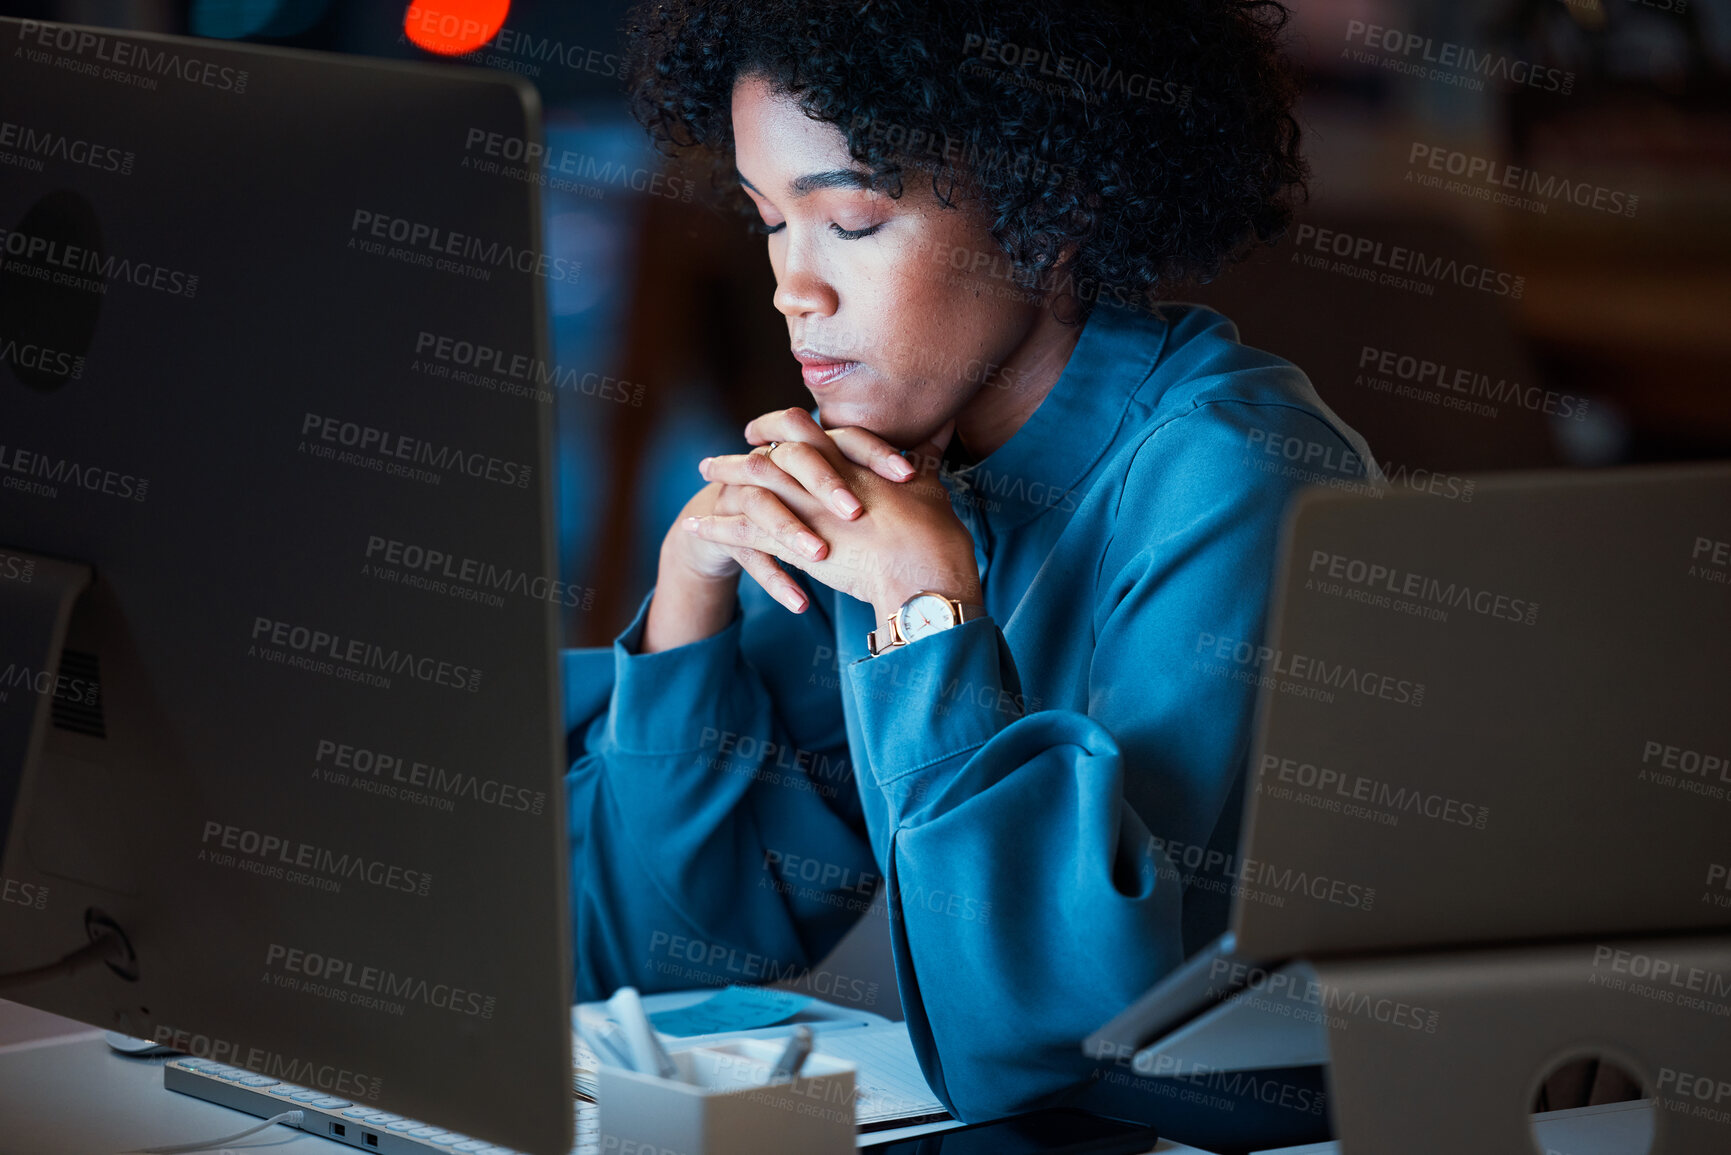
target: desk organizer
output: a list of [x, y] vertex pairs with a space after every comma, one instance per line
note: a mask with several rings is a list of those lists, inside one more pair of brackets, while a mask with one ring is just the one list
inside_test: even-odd
[[785, 1045], [779, 1042], [744, 1040], [676, 1052], [670, 1057], [688, 1081], [680, 1082], [604, 1064], [597, 1073], [601, 1150], [619, 1155], [850, 1155], [855, 1149], [855, 1065], [817, 1053], [810, 1054], [797, 1078], [769, 1082], [769, 1074]]

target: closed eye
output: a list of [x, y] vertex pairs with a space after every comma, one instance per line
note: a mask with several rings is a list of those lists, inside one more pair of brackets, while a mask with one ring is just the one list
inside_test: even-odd
[[[838, 224], [832, 223], [830, 226], [833, 233], [840, 238], [846, 240], [856, 240], [873, 235], [883, 227], [882, 223], [859, 230], [850, 230], [843, 228]], [[770, 225], [760, 222], [754, 222], [751, 227], [757, 234], [766, 236], [775, 234], [785, 228], [785, 222], [774, 225]]]

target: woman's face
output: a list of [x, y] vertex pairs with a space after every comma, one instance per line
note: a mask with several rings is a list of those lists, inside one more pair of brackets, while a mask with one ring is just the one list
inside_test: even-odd
[[1039, 326], [1042, 309], [1005, 277], [1009, 263], [974, 212], [940, 206], [923, 171], [907, 168], [900, 199], [866, 188], [866, 169], [851, 158], [838, 128], [806, 117], [792, 98], [776, 92], [760, 77], [743, 77], [735, 86], [731, 107], [740, 182], [771, 232], [766, 241], [777, 285], [773, 304], [787, 318], [791, 344], [825, 427], [863, 426], [903, 449], [925, 440], [985, 389], [1013, 396], [1020, 386], [1017, 365], [1027, 360], [1026, 343]]

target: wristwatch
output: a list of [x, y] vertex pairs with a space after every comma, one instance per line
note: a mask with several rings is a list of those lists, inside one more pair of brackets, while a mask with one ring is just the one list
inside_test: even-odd
[[983, 605], [962, 602], [933, 590], [920, 590], [906, 599], [895, 613], [885, 617], [886, 626], [868, 632], [868, 652], [874, 657], [887, 650], [983, 616], [988, 612]]

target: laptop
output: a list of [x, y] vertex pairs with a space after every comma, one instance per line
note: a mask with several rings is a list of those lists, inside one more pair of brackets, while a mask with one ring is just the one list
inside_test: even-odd
[[1297, 959], [1726, 928], [1731, 911], [1704, 894], [1715, 866], [1724, 871], [1731, 814], [1731, 713], [1725, 701], [1731, 632], [1731, 465], [1691, 465], [1483, 476], [1451, 499], [1407, 490], [1355, 494], [1319, 488], [1304, 491], [1289, 509], [1264, 645], [1199, 639], [1200, 674], [1255, 679], [1260, 695], [1238, 852], [1230, 858], [1191, 847], [1164, 847], [1182, 885], [1232, 887], [1231, 927], [1085, 1041], [1089, 1055], [1127, 1055], [1164, 1036], [1188, 1042], [1184, 1062], [1248, 1070], [1327, 1060], [1322, 1016], [1224, 1016], [1218, 1004], [1245, 990], [1279, 990]]

